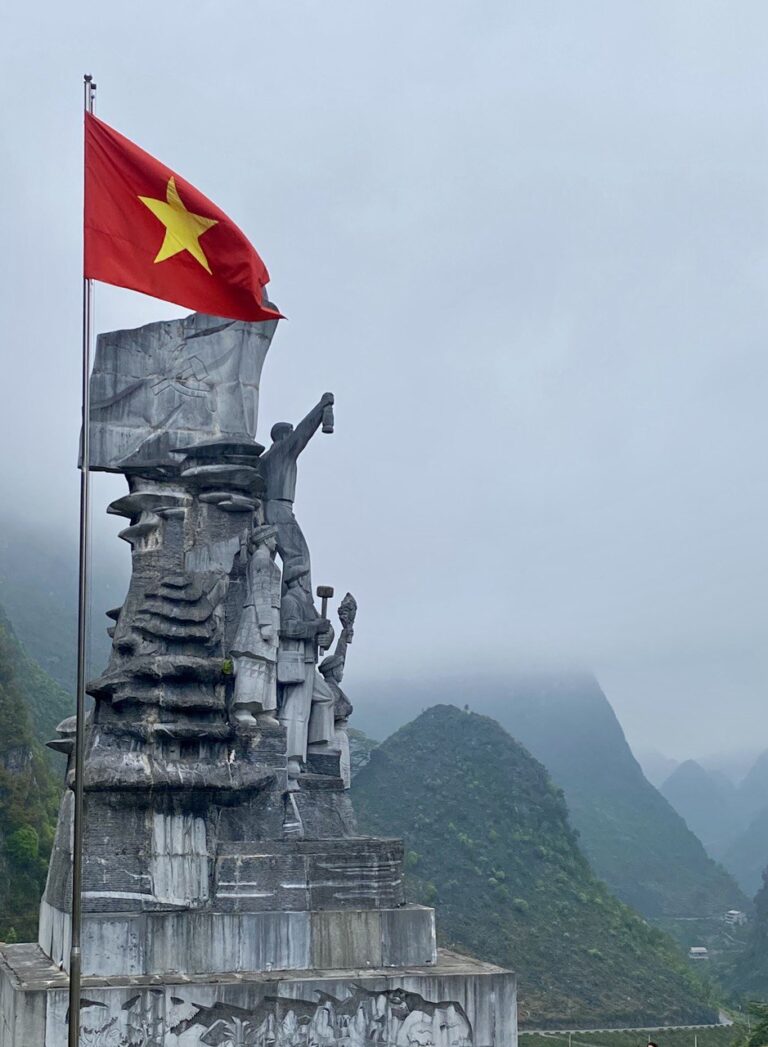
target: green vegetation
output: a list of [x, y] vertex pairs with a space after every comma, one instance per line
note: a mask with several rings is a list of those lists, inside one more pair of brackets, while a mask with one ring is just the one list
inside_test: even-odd
[[746, 1030], [738, 1025], [727, 1026], [719, 1025], [705, 1028], [689, 1029], [656, 1029], [581, 1033], [570, 1036], [562, 1033], [520, 1033], [520, 1047], [646, 1047], [649, 1040], [661, 1047], [740, 1047]]
[[35, 709], [55, 692], [56, 686], [26, 655], [16, 639], [6, 617], [0, 611], [0, 940], [35, 940], [38, 906], [45, 880], [55, 825], [58, 792], [41, 745], [33, 735], [28, 696], [33, 695]]
[[[746, 948], [735, 965], [728, 979], [731, 988], [742, 998], [748, 1001], [752, 999], [768, 1000], [768, 869], [763, 878], [763, 884], [755, 899], [754, 908], [754, 917], [749, 926]], [[768, 1044], [767, 1036], [763, 1043]]]
[[368, 763], [372, 751], [377, 747], [379, 743], [370, 738], [362, 731], [355, 728], [349, 728], [348, 732], [350, 748], [351, 771], [353, 776], [357, 774], [360, 769]]
[[747, 1009], [746, 1021], [748, 1022], [746, 1033], [738, 1044], [738, 1047], [764, 1047], [768, 1042], [768, 1004], [757, 1002], [751, 1002]]
[[[58, 684], [29, 656], [21, 645], [16, 642], [15, 653], [15, 671], [16, 685], [29, 713], [30, 723], [37, 740], [43, 743], [56, 737], [56, 727], [65, 718], [74, 713], [74, 698]], [[44, 750], [45, 755], [54, 767], [61, 768], [61, 760], [49, 750]]]
[[749, 926], [727, 926], [720, 916], [698, 919], [690, 918], [678, 919], [667, 917], [662, 917], [652, 920], [652, 924], [670, 935], [683, 949], [686, 954], [692, 946], [702, 946], [707, 948], [709, 957], [706, 967], [707, 974], [721, 985], [727, 986], [732, 983], [734, 969], [739, 963], [749, 936]]
[[382, 738], [397, 725], [441, 701], [494, 717], [546, 767], [555, 784], [563, 788], [573, 827], [579, 834], [581, 846], [596, 873], [618, 897], [647, 917], [718, 917], [730, 908], [745, 910], [749, 902], [731, 876], [708, 855], [697, 837], [643, 774], [628, 745], [610, 703], [592, 674], [567, 671], [519, 673], [512, 670], [500, 675], [369, 682], [357, 725]]
[[562, 792], [553, 785], [543, 767], [493, 720], [448, 706], [436, 706], [399, 731], [378, 748], [354, 780], [353, 795], [362, 831], [405, 838], [409, 898], [438, 906], [438, 926], [441, 943], [517, 970], [521, 982], [520, 1018], [522, 1025], [570, 1028], [588, 1025], [678, 1024], [716, 1019], [707, 992], [671, 940], [613, 897], [591, 871], [570, 826]]

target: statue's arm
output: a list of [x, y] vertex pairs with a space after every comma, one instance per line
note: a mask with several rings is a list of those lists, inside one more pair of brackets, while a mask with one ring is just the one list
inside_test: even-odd
[[284, 639], [305, 640], [314, 640], [318, 634], [326, 631], [330, 628], [330, 623], [328, 619], [318, 618], [311, 621], [301, 621], [291, 620], [281, 623], [280, 632], [280, 637]]
[[272, 627], [272, 608], [271, 593], [265, 586], [261, 586], [255, 594], [254, 602], [257, 620], [259, 628]]
[[306, 446], [323, 421], [323, 415], [326, 408], [334, 404], [334, 395], [326, 392], [321, 399], [295, 428], [288, 438], [290, 442], [295, 455], [300, 454]]
[[337, 640], [336, 647], [334, 653], [337, 656], [342, 658], [345, 665], [348, 642], [348, 632], [346, 628], [342, 628], [342, 629]]

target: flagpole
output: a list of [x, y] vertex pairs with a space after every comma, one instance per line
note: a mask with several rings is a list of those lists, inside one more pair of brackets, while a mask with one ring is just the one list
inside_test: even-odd
[[[76, 701], [76, 724], [74, 758], [74, 800], [73, 809], [71, 942], [69, 960], [69, 994], [68, 1047], [79, 1047], [80, 1019], [82, 893], [82, 865], [84, 796], [83, 785], [85, 739], [85, 693], [87, 650], [87, 618], [89, 590], [90, 440], [90, 402], [89, 389], [92, 335], [92, 280], [83, 276], [82, 299], [82, 423], [80, 477], [79, 566]], [[83, 83], [85, 113], [93, 113], [96, 87], [91, 75], [85, 75]]]

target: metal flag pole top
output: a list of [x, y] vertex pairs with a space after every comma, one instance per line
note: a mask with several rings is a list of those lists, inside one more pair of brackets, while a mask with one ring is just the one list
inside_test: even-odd
[[[89, 583], [89, 537], [90, 489], [89, 454], [90, 432], [90, 401], [89, 390], [92, 331], [92, 281], [84, 276], [82, 311], [82, 423], [80, 477], [79, 572], [75, 747], [74, 752], [74, 795], [72, 853], [72, 896], [69, 999], [68, 1047], [79, 1047], [80, 1017], [82, 893], [83, 794], [83, 782], [85, 738], [85, 688], [87, 645], [87, 614]], [[84, 75], [84, 110], [93, 113], [96, 85], [90, 75]]]

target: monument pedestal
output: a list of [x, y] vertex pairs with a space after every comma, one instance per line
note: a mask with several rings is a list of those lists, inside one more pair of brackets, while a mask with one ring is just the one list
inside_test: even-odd
[[[492, 965], [441, 950], [434, 965], [397, 969], [373, 967], [208, 975], [84, 977], [80, 1043], [85, 1047], [311, 1047], [365, 1047], [370, 1043], [393, 1047], [517, 1047], [515, 976]], [[67, 977], [35, 945], [11, 945], [0, 948], [0, 1047], [67, 1047]]]

